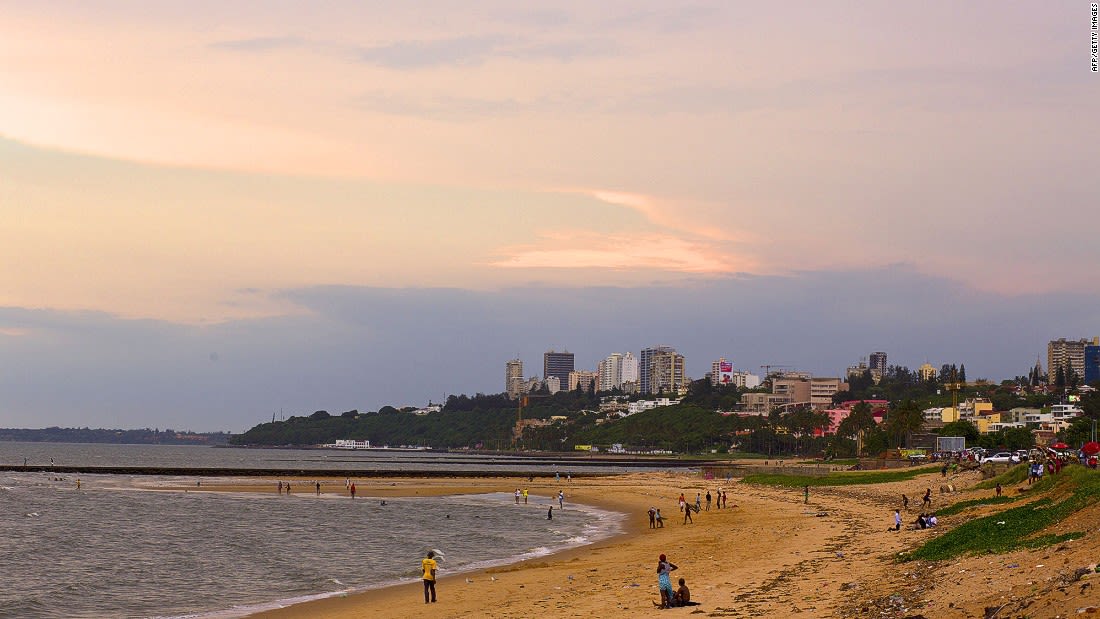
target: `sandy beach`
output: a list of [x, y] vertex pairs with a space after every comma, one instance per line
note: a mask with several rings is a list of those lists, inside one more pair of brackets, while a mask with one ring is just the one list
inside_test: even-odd
[[[419, 582], [293, 605], [252, 615], [264, 619], [409, 617], [426, 613], [439, 617], [525, 617], [545, 613], [573, 617], [633, 616], [639, 613], [704, 614], [714, 617], [958, 617], [1015, 616], [1046, 617], [1069, 616], [1098, 602], [1100, 575], [1074, 578], [1074, 572], [1100, 558], [1095, 505], [1059, 528], [1086, 531], [1085, 538], [1038, 550], [968, 557], [934, 564], [895, 562], [897, 553], [914, 547], [974, 514], [941, 518], [939, 530], [887, 531], [904, 492], [912, 499], [904, 515], [907, 524], [916, 518], [924, 489], [933, 488], [933, 509], [964, 499], [990, 495], [992, 490], [968, 490], [981, 479], [978, 472], [967, 472], [950, 479], [959, 492], [940, 493], [941, 477], [936, 472], [907, 481], [873, 485], [812, 488], [807, 502], [802, 491], [713, 480], [684, 473], [650, 473], [575, 479], [570, 482], [511, 478], [374, 479], [356, 481], [359, 497], [373, 497], [510, 492], [519, 485], [530, 487], [532, 504], [548, 505], [561, 487], [571, 502], [584, 503], [629, 514], [624, 533], [597, 543], [539, 559], [462, 575], [439, 575], [439, 602], [425, 609]], [[672, 579], [684, 578], [699, 606], [659, 610], [655, 566], [662, 552], [679, 567]], [[686, 525], [676, 503], [681, 491], [689, 499], [721, 486], [728, 491], [727, 509], [705, 509]], [[646, 513], [651, 505], [661, 508], [667, 526], [650, 530]], [[203, 489], [273, 491], [274, 483], [242, 487], [206, 485]], [[324, 492], [344, 492], [344, 480], [325, 480]], [[312, 492], [312, 481], [298, 480], [294, 492]]]

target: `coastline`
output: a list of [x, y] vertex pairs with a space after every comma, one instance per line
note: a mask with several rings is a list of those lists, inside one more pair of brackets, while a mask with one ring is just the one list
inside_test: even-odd
[[[967, 556], [940, 563], [897, 563], [895, 557], [974, 517], [966, 513], [944, 516], [936, 530], [919, 530], [910, 525], [898, 532], [888, 531], [903, 493], [912, 498], [944, 483], [938, 472], [903, 481], [863, 485], [812, 487], [807, 498], [802, 489], [729, 483], [727, 509], [705, 509], [685, 525], [675, 503], [680, 491], [693, 503], [694, 495], [726, 483], [681, 473], [640, 473], [562, 481], [568, 501], [628, 514], [620, 534], [555, 554], [456, 575], [440, 575], [437, 603], [425, 608], [419, 582], [410, 582], [253, 612], [249, 619], [350, 619], [354, 617], [408, 617], [427, 612], [432, 616], [525, 618], [544, 613], [576, 617], [631, 617], [652, 612], [659, 597], [654, 569], [659, 553], [678, 565], [672, 581], [684, 576], [699, 606], [661, 611], [676, 614], [704, 613], [713, 617], [786, 617], [798, 615], [829, 617], [976, 617], [1011, 600], [1029, 608], [1030, 617], [1050, 617], [1088, 605], [1095, 579], [1076, 589], [1062, 585], [1081, 564], [1095, 563], [1100, 534], [1093, 526], [1081, 540], [1002, 555]], [[528, 484], [525, 477], [482, 479], [446, 478], [431, 480], [397, 478], [370, 481], [362, 491], [370, 497], [502, 492], [527, 485], [540, 502], [548, 503], [558, 485], [537, 478]], [[934, 510], [958, 501], [990, 496], [993, 490], [973, 490], [981, 473], [965, 471], [949, 479], [960, 492], [942, 491], [933, 497]], [[659, 507], [667, 520], [665, 529], [650, 530], [645, 512], [651, 505]], [[901, 512], [909, 524], [920, 510], [919, 499]], [[1080, 515], [1086, 522], [1100, 515], [1100, 505]], [[1025, 484], [1004, 489], [1024, 496]]]
[[[555, 515], [560, 513], [556, 495], [559, 489], [566, 493], [565, 510], [575, 505], [612, 525], [612, 532], [599, 538], [532, 556], [528, 553], [473, 566], [448, 574], [444, 562], [438, 586], [441, 592], [455, 583], [466, 584], [466, 578], [481, 578], [489, 581], [490, 575], [516, 571], [526, 566], [540, 566], [549, 561], [560, 561], [598, 545], [629, 537], [643, 528], [626, 513], [629, 506], [591, 494], [590, 485], [579, 480], [615, 479], [619, 474], [602, 478], [590, 475], [558, 480], [545, 476], [528, 481], [528, 476], [468, 476], [464, 475], [424, 477], [417, 476], [351, 477], [357, 488], [356, 500], [372, 501], [387, 498], [501, 494], [510, 495], [517, 487], [529, 489], [531, 507], [541, 510], [553, 503]], [[201, 616], [213, 617], [324, 617], [360, 616], [363, 604], [391, 606], [410, 596], [416, 601], [421, 594], [420, 579], [384, 582], [369, 589], [346, 592], [326, 592], [261, 603], [249, 607], [212, 611]], [[203, 480], [201, 486], [180, 485], [177, 481], [156, 486], [155, 491], [169, 491], [256, 494], [274, 493], [277, 484], [288, 483], [287, 479], [231, 478]], [[293, 494], [314, 495], [314, 482], [322, 483], [322, 494], [348, 497], [343, 477], [294, 476], [288, 479], [294, 483]], [[578, 488], [583, 496], [577, 499], [573, 493]], [[403, 610], [391, 616], [403, 616]]]

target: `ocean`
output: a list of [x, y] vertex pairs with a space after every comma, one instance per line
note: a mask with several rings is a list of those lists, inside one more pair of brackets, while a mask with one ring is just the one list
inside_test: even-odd
[[[621, 531], [622, 514], [566, 503], [566, 510], [554, 509], [554, 520], [545, 519], [551, 497], [532, 497], [531, 504], [516, 506], [510, 493], [430, 497], [372, 499], [330, 495], [318, 497], [303, 486], [290, 496], [264, 493], [147, 490], [147, 486], [180, 486], [194, 480], [151, 476], [81, 475], [79, 491], [73, 475], [47, 472], [0, 472], [0, 558], [6, 585], [0, 589], [0, 618], [195, 618], [229, 619], [293, 602], [358, 591], [419, 578], [419, 561], [428, 549], [442, 549], [441, 575], [464, 572], [547, 554], [607, 537]], [[240, 459], [239, 467], [269, 467], [272, 460], [294, 460], [287, 450], [230, 450], [195, 447], [0, 443], [0, 464], [40, 464], [54, 458], [56, 464], [99, 466], [134, 465], [137, 459], [145, 466], [206, 466], [205, 460]], [[450, 464], [449, 471], [461, 475], [462, 466]], [[317, 458], [323, 455], [313, 451], [302, 457]]]

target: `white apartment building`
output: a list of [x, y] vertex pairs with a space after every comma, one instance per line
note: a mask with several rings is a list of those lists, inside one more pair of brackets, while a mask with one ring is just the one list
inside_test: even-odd
[[620, 387], [626, 383], [638, 384], [639, 378], [639, 360], [631, 352], [627, 352], [622, 355], [620, 374]]
[[664, 397], [651, 400], [641, 400], [634, 402], [628, 403], [627, 413], [632, 414], [660, 407], [671, 406], [680, 402], [682, 400]]
[[622, 366], [622, 359], [623, 355], [620, 353], [613, 353], [598, 363], [597, 372], [599, 376], [598, 383], [598, 391], [603, 392], [607, 392], [620, 386], [622, 382], [621, 374]]

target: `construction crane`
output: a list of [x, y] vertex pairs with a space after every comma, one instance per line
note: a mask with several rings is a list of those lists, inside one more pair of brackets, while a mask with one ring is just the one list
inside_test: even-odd
[[949, 382], [944, 384], [944, 388], [952, 392], [952, 407], [956, 417], [958, 414], [958, 391], [967, 385], [966, 383], [960, 382]]

